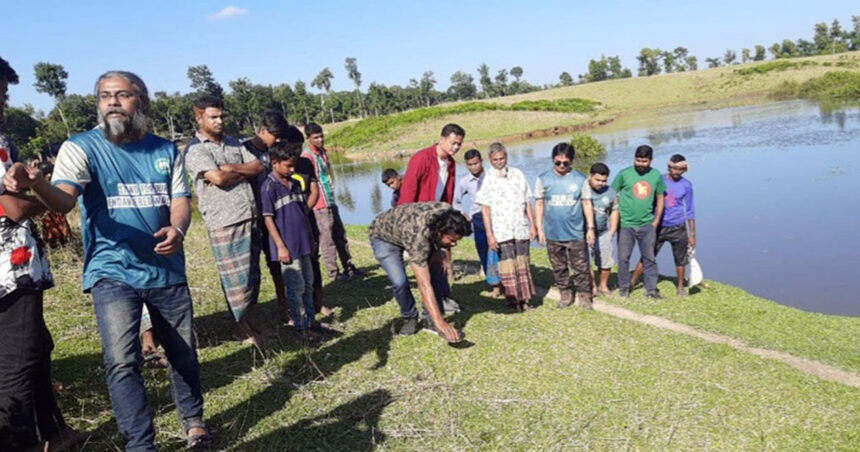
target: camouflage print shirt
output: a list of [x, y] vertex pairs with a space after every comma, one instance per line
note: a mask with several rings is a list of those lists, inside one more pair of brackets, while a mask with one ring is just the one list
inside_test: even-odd
[[[35, 224], [29, 219], [17, 223], [11, 220], [4, 215], [0, 215], [0, 299], [18, 289], [43, 290], [50, 288], [54, 283], [43, 244], [39, 237]], [[0, 132], [0, 179], [17, 158], [17, 150], [12, 142]]]
[[451, 209], [449, 204], [441, 202], [423, 202], [400, 205], [384, 212], [374, 219], [368, 230], [368, 234], [371, 239], [378, 239], [396, 245], [409, 253], [408, 262], [425, 268], [431, 255], [439, 249], [438, 238], [433, 236], [429, 227], [430, 220], [436, 215]]

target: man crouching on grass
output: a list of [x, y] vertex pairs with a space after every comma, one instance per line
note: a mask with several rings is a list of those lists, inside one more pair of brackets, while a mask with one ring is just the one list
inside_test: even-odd
[[460, 342], [463, 337], [462, 333], [446, 322], [443, 317], [444, 311], [440, 294], [435, 293], [432, 281], [446, 278], [441, 250], [453, 248], [460, 239], [471, 234], [471, 225], [465, 216], [451, 208], [450, 204], [439, 202], [421, 202], [401, 205], [385, 212], [374, 219], [368, 231], [374, 255], [388, 276], [404, 322], [398, 334], [407, 335], [415, 334], [420, 328], [418, 314], [405, 270], [403, 251], [409, 252], [407, 260], [416, 280], [423, 302], [426, 330], [438, 334], [451, 343]]

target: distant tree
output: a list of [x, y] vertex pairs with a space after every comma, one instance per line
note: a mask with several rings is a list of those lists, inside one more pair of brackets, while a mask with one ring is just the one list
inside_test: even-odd
[[832, 45], [832, 40], [826, 23], [817, 23], [814, 27], [814, 32], [813, 41], [819, 53], [823, 54], [826, 53], [830, 53]]
[[710, 68], [716, 68], [721, 66], [721, 59], [718, 57], [709, 57], [711, 58], [706, 58], [705, 60], [708, 64], [709, 69]]
[[794, 42], [788, 39], [784, 39], [781, 46], [780, 51], [780, 58], [790, 58], [799, 56], [798, 53], [797, 47]]
[[433, 100], [432, 96], [434, 85], [435, 87], [436, 81], [433, 71], [425, 71], [422, 75], [421, 80], [419, 84], [419, 90], [421, 98], [423, 99], [426, 106], [430, 106]]
[[492, 80], [489, 75], [489, 67], [485, 64], [482, 63], [477, 69], [479, 76], [479, 82], [481, 86], [481, 90], [483, 97], [487, 98], [492, 95], [493, 88], [493, 84]]
[[362, 82], [361, 78], [361, 74], [358, 69], [357, 64], [356, 58], [352, 57], [347, 57], [345, 60], [345, 68], [347, 71], [348, 76], [353, 82], [355, 86], [355, 92], [356, 96], [359, 106], [359, 108], [363, 116], [364, 109], [362, 102], [360, 87]]
[[507, 89], [508, 73], [506, 69], [500, 69], [494, 79], [495, 81], [495, 88], [498, 94], [504, 97], [507, 93]]
[[768, 49], [774, 59], [782, 57], [781, 56], [781, 46], [779, 43], [775, 43], [770, 47]]
[[661, 72], [660, 61], [663, 52], [657, 48], [642, 48], [638, 57], [639, 64], [638, 75], [641, 76], [649, 76], [658, 74]]
[[664, 71], [666, 73], [672, 73], [676, 67], [676, 58], [674, 52], [664, 51], [661, 56], [662, 56]]
[[68, 73], [62, 65], [44, 62], [40, 62], [34, 65], [35, 81], [34, 86], [37, 92], [48, 94], [54, 99], [55, 105], [66, 131], [67, 138], [71, 136], [71, 128], [63, 110], [62, 104], [66, 97], [66, 81], [68, 77]]
[[742, 48], [742, 63], [746, 63], [750, 61], [751, 59], [751, 53], [750, 49], [746, 48]]
[[35, 113], [32, 106], [28, 106], [23, 109], [8, 106], [4, 111], [4, 116], [3, 131], [8, 134], [11, 141], [19, 145], [21, 153], [20, 157], [24, 160], [38, 156], [43, 150], [41, 143], [34, 150], [27, 145], [39, 136], [39, 128], [41, 124], [34, 116]]
[[674, 62], [674, 72], [683, 72], [691, 69], [686, 65], [688, 54], [688, 49], [680, 46], [675, 48], [673, 52]]
[[606, 58], [608, 69], [608, 75], [610, 79], [628, 78], [632, 77], [632, 71], [628, 68], [623, 68], [620, 61], [620, 57], [616, 55], [617, 56]]
[[736, 60], [737, 55], [735, 54], [737, 53], [730, 49], [727, 49], [723, 57], [723, 59], [726, 65], [732, 65]]
[[177, 92], [170, 94], [164, 91], [158, 91], [154, 93], [151, 103], [151, 110], [150, 119], [153, 130], [158, 134], [167, 136], [170, 139], [174, 139], [186, 132], [191, 132], [193, 129], [190, 112], [193, 103], [190, 95], [184, 96]]
[[685, 59], [687, 70], [692, 71], [696, 71], [698, 68], [698, 64], [697, 57], [692, 55], [685, 58]]
[[296, 96], [296, 100], [301, 110], [304, 114], [304, 124], [307, 124], [311, 122], [310, 118], [308, 102], [308, 95], [306, 86], [305, 82], [301, 80], [297, 80], [294, 86], [294, 91]]
[[860, 50], [860, 16], [852, 16], [853, 31], [851, 32], [848, 40], [850, 44], [850, 50]]
[[520, 79], [522, 76], [524, 71], [523, 71], [522, 67], [518, 66], [514, 66], [510, 71], [510, 75], [514, 77], [516, 83], [519, 83]]
[[569, 86], [573, 85], [573, 79], [571, 75], [567, 72], [566, 71], [561, 73], [559, 77], [560, 85], [563, 86]]
[[[324, 67], [311, 83], [311, 86], [320, 90], [325, 90], [326, 95], [330, 95], [331, 85], [331, 81], [334, 77], [332, 73], [328, 67]], [[333, 109], [330, 105], [329, 109], [331, 120], [331, 122], [335, 122]], [[325, 111], [325, 97], [321, 95], [321, 109]]]
[[765, 59], [766, 57], [766, 50], [764, 46], [760, 45], [756, 45], [755, 48], [755, 55], [753, 56], [753, 60], [756, 61], [761, 61]]
[[191, 83], [191, 88], [199, 94], [208, 94], [222, 99], [224, 94], [222, 86], [216, 82], [212, 73], [207, 65], [199, 65], [197, 66], [190, 66], [187, 71], [187, 76]]
[[450, 95], [456, 100], [472, 99], [476, 96], [477, 92], [472, 75], [457, 70], [450, 78], [451, 85], [448, 90]]
[[619, 56], [607, 57], [602, 55], [600, 60], [589, 60], [588, 73], [579, 75], [580, 80], [585, 83], [611, 79], [628, 78], [632, 76], [631, 70], [622, 67]]
[[[814, 43], [804, 39], [798, 39], [796, 43], [796, 52], [797, 56], [812, 56], [816, 54], [816, 48]], [[785, 45], [782, 46], [785, 48]]]

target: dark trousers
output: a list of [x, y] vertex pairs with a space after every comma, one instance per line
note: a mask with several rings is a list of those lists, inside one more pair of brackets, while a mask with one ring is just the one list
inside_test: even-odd
[[620, 228], [618, 235], [618, 283], [621, 290], [630, 291], [630, 260], [634, 245], [638, 243], [644, 270], [644, 282], [647, 292], [652, 293], [657, 292], [658, 270], [655, 255], [656, 231], [652, 224], [648, 224], [635, 228]]
[[193, 330], [193, 307], [188, 286], [184, 283], [162, 288], [137, 289], [115, 280], [101, 279], [92, 289], [93, 300], [104, 357], [109, 394], [120, 433], [126, 438], [126, 452], [152, 452], [156, 451], [153, 419], [141, 372], [142, 357], [139, 335], [141, 311], [145, 303], [150, 313], [155, 337], [163, 345], [169, 365], [169, 375], [171, 392], [181, 423], [185, 429], [202, 424], [203, 402], [200, 380], [200, 373]]
[[488, 242], [486, 232], [483, 221], [482, 213], [477, 213], [472, 216], [472, 222], [476, 249], [485, 275], [487, 274], [487, 270]]
[[547, 240], [547, 246], [548, 254], [556, 284], [562, 293], [570, 292], [569, 269], [573, 270], [574, 278], [577, 294], [581, 297], [590, 299], [592, 294], [589, 275], [589, 262], [585, 240], [559, 242]]
[[[403, 249], [391, 243], [377, 239], [371, 239], [371, 244], [375, 257], [387, 274], [403, 318], [414, 318], [418, 316], [415, 301], [410, 287], [403, 260]], [[451, 292], [444, 266], [439, 258], [428, 264], [431, 282], [439, 311], [444, 314], [444, 307], [442, 301], [443, 297], [449, 297]], [[427, 312], [425, 307], [424, 314], [427, 318]]]
[[43, 319], [43, 295], [41, 291], [17, 290], [0, 299], [0, 450], [18, 450], [34, 444], [39, 439], [45, 440], [65, 429], [66, 425], [57, 405], [52, 385], [50, 355], [53, 348], [53, 342]]
[[339, 273], [337, 262], [339, 256], [344, 272], [348, 271], [354, 267], [351, 260], [345, 228], [341, 219], [336, 204], [329, 207], [314, 211], [314, 216], [319, 232], [319, 246], [323, 261], [326, 267], [329, 277], [333, 279]]

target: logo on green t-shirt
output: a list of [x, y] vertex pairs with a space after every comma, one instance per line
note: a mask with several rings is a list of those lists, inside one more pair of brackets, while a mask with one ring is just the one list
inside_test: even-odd
[[633, 185], [633, 195], [639, 199], [647, 199], [651, 192], [651, 186], [648, 181], [640, 180]]

